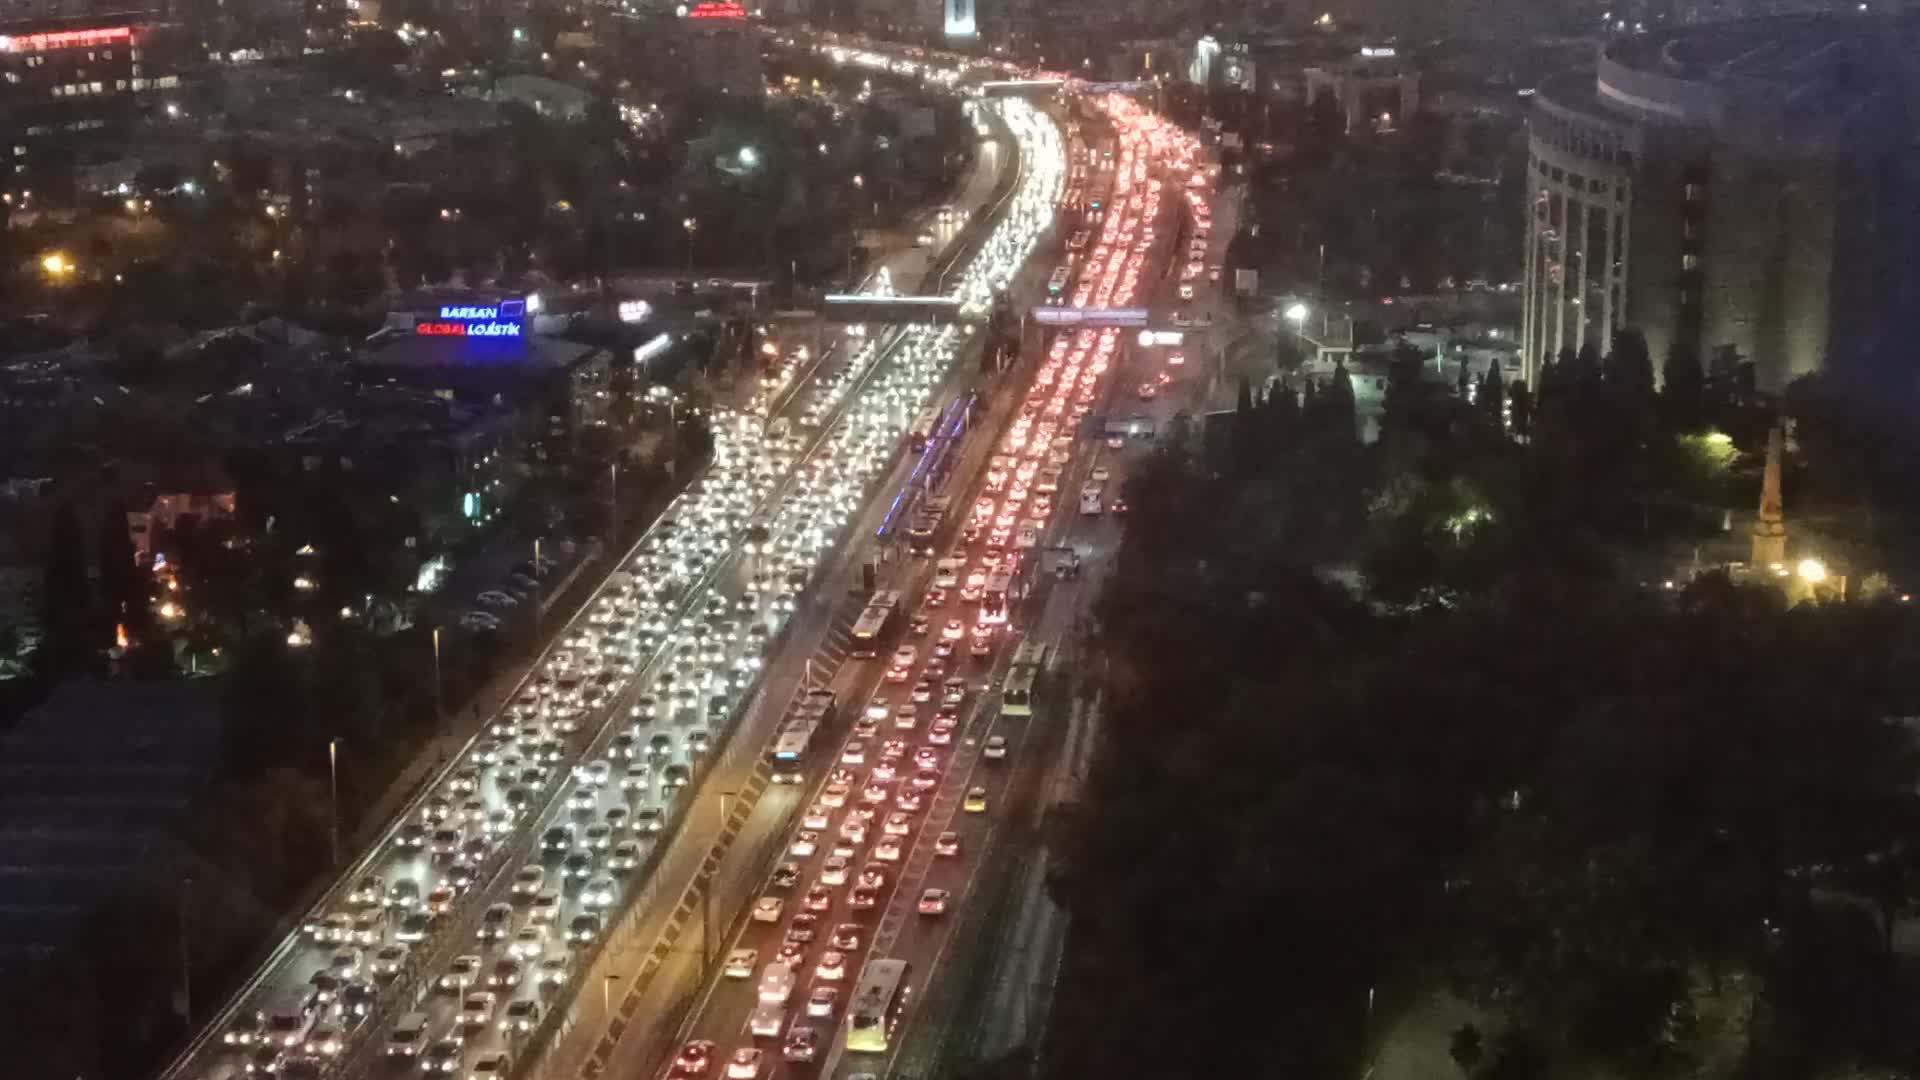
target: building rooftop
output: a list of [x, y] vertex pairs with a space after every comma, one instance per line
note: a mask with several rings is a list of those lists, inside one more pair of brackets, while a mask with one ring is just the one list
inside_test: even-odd
[[[1600, 51], [1597, 76], [1587, 88], [1608, 111], [1656, 124], [1710, 127], [1742, 139], [1868, 137], [1884, 141], [1910, 142], [1916, 105], [1920, 105], [1920, 72], [1913, 59], [1920, 44], [1920, 13], [1889, 16], [1820, 14], [1771, 17], [1679, 27], [1612, 39]], [[1554, 80], [1550, 89], [1555, 101], [1577, 105], [1564, 80]]]

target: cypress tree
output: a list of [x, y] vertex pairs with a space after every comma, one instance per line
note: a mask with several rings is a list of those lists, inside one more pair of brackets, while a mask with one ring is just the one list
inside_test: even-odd
[[1690, 430], [1699, 425], [1704, 398], [1704, 374], [1697, 348], [1691, 341], [1675, 340], [1663, 362], [1661, 385], [1662, 406], [1669, 423], [1675, 430]]
[[1509, 393], [1512, 402], [1511, 411], [1513, 435], [1523, 441], [1531, 439], [1534, 422], [1534, 400], [1525, 381], [1517, 378], [1510, 384]]
[[1356, 400], [1350, 377], [1343, 360], [1337, 363], [1326, 396], [1329, 428], [1337, 434], [1343, 442], [1352, 442], [1358, 439], [1357, 409]]
[[86, 566], [83, 534], [75, 508], [70, 501], [62, 501], [53, 516], [42, 601], [43, 623], [46, 635], [46, 660], [51, 676], [62, 678], [77, 673], [85, 664], [92, 647], [90, 631], [93, 604]]
[[1491, 360], [1480, 384], [1478, 405], [1495, 430], [1504, 430], [1506, 422], [1505, 415], [1506, 387], [1498, 359]]
[[129, 632], [145, 627], [148, 621], [148, 601], [146, 576], [138, 565], [128, 528], [128, 512], [124, 500], [114, 499], [108, 505], [101, 525], [97, 550], [97, 577], [108, 623], [123, 622], [129, 627]]
[[1616, 334], [1613, 351], [1609, 356], [1606, 375], [1610, 396], [1636, 412], [1644, 412], [1652, 402], [1654, 393], [1652, 364], [1648, 347], [1643, 334], [1638, 329], [1626, 328]]

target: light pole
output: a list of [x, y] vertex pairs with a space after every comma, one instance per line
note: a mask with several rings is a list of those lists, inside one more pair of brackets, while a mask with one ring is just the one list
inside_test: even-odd
[[537, 639], [540, 630], [542, 610], [542, 588], [540, 578], [542, 569], [541, 552], [541, 537], [535, 537], [533, 541], [533, 572], [531, 576], [533, 580], [533, 613], [534, 631]]
[[1303, 323], [1309, 312], [1307, 307], [1304, 303], [1296, 301], [1285, 309], [1284, 316], [1292, 324], [1293, 330], [1296, 358], [1305, 359], [1301, 355], [1303, 348]]
[[189, 914], [193, 880], [191, 876], [183, 878], [178, 909], [178, 926], [181, 973], [180, 991], [182, 1017], [190, 1024], [192, 1020], [192, 973]]
[[[707, 878], [702, 890], [702, 947], [711, 953], [707, 961], [709, 967], [719, 960], [718, 943], [714, 941], [712, 927], [712, 910], [713, 892], [718, 871], [717, 865], [714, 873]], [[721, 806], [720, 825], [723, 833], [730, 818], [730, 805], [737, 792], [723, 791], [716, 793]]]
[[432, 628], [430, 638], [433, 663], [433, 691], [437, 729], [441, 734], [446, 734], [447, 722], [444, 707], [444, 696], [441, 669], [441, 628], [437, 626]]
[[667, 397], [667, 403], [669, 414], [669, 427], [667, 435], [667, 472], [670, 479], [676, 473], [678, 441], [677, 428], [677, 414], [676, 403], [671, 390]]
[[683, 219], [682, 225], [686, 235], [686, 257], [685, 272], [690, 277], [692, 264], [694, 235], [698, 228], [698, 222], [696, 218], [690, 216]]
[[332, 865], [338, 868], [340, 855], [337, 780], [337, 750], [340, 739], [336, 737], [329, 739], [328, 748], [329, 769], [330, 845]]
[[610, 541], [618, 535], [617, 523], [618, 507], [618, 460], [609, 462], [610, 477], [609, 494], [609, 520], [608, 533]]

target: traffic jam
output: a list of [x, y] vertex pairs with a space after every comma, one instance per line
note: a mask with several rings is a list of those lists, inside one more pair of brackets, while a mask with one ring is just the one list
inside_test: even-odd
[[[991, 787], [976, 771], [951, 783], [965, 792], [941, 814], [929, 812], [936, 793], [948, 787], [958, 742], [972, 734], [972, 717], [999, 654], [1012, 634], [1010, 585], [1038, 555], [1074, 453], [1078, 424], [1095, 408], [1120, 344], [1119, 330], [1079, 330], [1053, 340], [1021, 404], [991, 457], [976, 499], [953, 510], [962, 515], [953, 549], [935, 561], [918, 606], [891, 619], [904, 636], [897, 648], [876, 651], [883, 668], [873, 695], [858, 706], [837, 749], [814, 751], [816, 785], [743, 931], [727, 955], [723, 976], [756, 986], [755, 1005], [745, 1024], [726, 1038], [699, 1038], [683, 1044], [665, 1071], [666, 1080], [691, 1080], [723, 1072], [729, 1080], [753, 1080], [827, 1058], [839, 1031], [845, 1051], [885, 1050], [898, 1042], [893, 1030], [911, 987], [865, 978], [882, 914], [904, 904], [922, 920], [935, 921], [956, 911], [986, 830]], [[1137, 295], [1153, 241], [1164, 181], [1151, 175], [1153, 161], [1193, 160], [1187, 137], [1121, 98], [1104, 103], [1120, 141], [1113, 167], [1113, 205], [1080, 272], [1073, 303], [1082, 306], [1127, 305]], [[1002, 769], [1011, 747], [991, 717], [972, 769]], [[916, 845], [931, 845], [923, 874], [908, 876]], [[882, 593], [884, 611], [899, 595]]]

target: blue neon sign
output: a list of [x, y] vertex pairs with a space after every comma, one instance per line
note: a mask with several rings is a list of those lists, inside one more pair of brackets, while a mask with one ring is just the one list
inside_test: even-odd
[[422, 319], [416, 323], [416, 333], [422, 336], [445, 336], [503, 338], [519, 338], [523, 336], [525, 300], [507, 300], [491, 305], [442, 305], [438, 310], [438, 319]]

